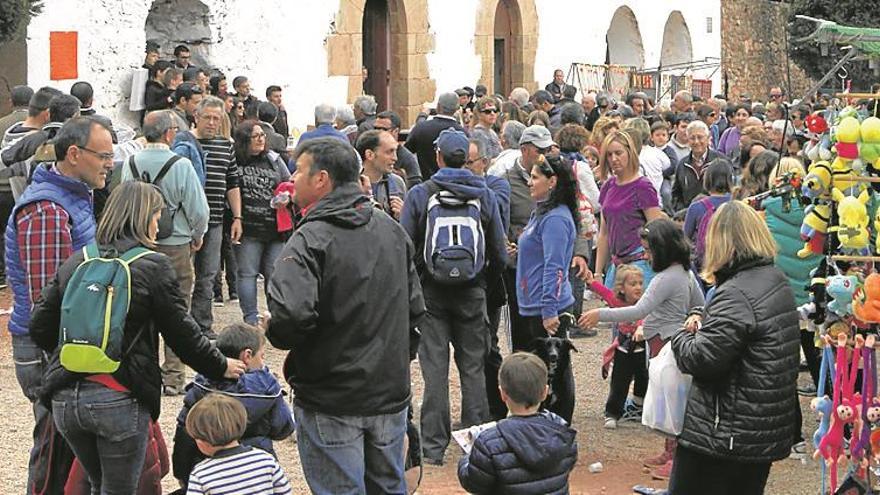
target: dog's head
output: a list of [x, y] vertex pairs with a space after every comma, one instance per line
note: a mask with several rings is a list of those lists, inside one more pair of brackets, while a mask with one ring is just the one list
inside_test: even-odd
[[571, 351], [578, 352], [578, 351], [569, 339], [552, 336], [542, 337], [533, 339], [530, 345], [530, 352], [536, 355], [544, 361], [548, 368], [554, 368], [561, 365], [565, 365], [568, 363]]

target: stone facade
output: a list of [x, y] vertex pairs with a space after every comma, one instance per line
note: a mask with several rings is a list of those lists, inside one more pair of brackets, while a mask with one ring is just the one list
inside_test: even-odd
[[[773, 86], [787, 87], [785, 66], [786, 56], [786, 30], [790, 8], [789, 3], [764, 0], [725, 0], [721, 2], [722, 62], [723, 80], [726, 80], [727, 96], [731, 99], [747, 93], [757, 100], [766, 101], [769, 88]], [[799, 66], [790, 61], [791, 97], [800, 99], [813, 83]]]

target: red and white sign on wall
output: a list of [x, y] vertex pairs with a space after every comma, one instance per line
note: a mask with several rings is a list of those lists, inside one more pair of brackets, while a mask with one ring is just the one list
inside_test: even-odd
[[50, 80], [78, 79], [78, 33], [74, 31], [72, 32], [50, 32]]

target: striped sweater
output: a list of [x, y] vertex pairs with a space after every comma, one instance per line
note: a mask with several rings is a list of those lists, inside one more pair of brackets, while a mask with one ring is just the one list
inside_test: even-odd
[[261, 450], [246, 446], [238, 446], [218, 452], [212, 457], [197, 464], [190, 476], [186, 495], [211, 495], [228, 494], [242, 495], [291, 494], [291, 486], [283, 470], [271, 455]]
[[205, 192], [210, 211], [209, 226], [221, 225], [226, 202], [226, 191], [240, 187], [241, 175], [235, 157], [233, 143], [229, 140], [221, 137], [210, 139], [197, 139], [206, 153], [205, 168], [206, 175]]

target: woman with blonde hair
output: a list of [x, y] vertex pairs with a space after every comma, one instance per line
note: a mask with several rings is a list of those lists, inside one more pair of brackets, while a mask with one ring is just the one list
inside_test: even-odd
[[669, 487], [670, 494], [685, 495], [700, 493], [727, 494], [762, 494], [772, 462], [788, 457], [796, 432], [797, 409], [796, 386], [799, 359], [798, 320], [794, 294], [784, 274], [772, 264], [778, 248], [760, 214], [743, 202], [731, 201], [721, 206], [710, 221], [702, 277], [715, 284], [715, 293], [703, 312], [701, 328], [693, 319], [672, 337], [672, 348], [680, 370], [693, 376], [682, 432], [679, 436]]
[[660, 209], [657, 191], [648, 179], [639, 174], [639, 156], [636, 144], [628, 133], [616, 131], [608, 135], [602, 144], [599, 163], [600, 175], [604, 181], [599, 196], [602, 214], [596, 245], [595, 279], [603, 280], [603, 272], [606, 288], [613, 283], [615, 266], [622, 264], [632, 264], [642, 269], [646, 287], [650, 282], [653, 274], [638, 234], [646, 223], [664, 216]]
[[[190, 315], [170, 260], [166, 255], [150, 251], [154, 246], [164, 202], [157, 186], [139, 181], [128, 181], [117, 186], [109, 197], [104, 213], [97, 227], [96, 242], [73, 254], [58, 270], [54, 279], [44, 290], [32, 313], [30, 329], [31, 337], [50, 357], [44, 373], [41, 400], [52, 408], [55, 423], [87, 473], [92, 485], [92, 493], [135, 493], [145, 458], [150, 420], [156, 421], [159, 416], [162, 380], [158, 360], [158, 343], [159, 333], [178, 357], [197, 371], [217, 379], [223, 377], [235, 379], [246, 369], [244, 363], [224, 356], [202, 333]], [[60, 361], [59, 331], [62, 313], [62, 302], [68, 284], [87, 254], [92, 257], [129, 259], [129, 305], [122, 331], [118, 370], [111, 373], [74, 373], [65, 368]], [[74, 291], [86, 289], [74, 286]]]
[[598, 148], [601, 148], [606, 136], [615, 131], [619, 130], [619, 125], [616, 120], [609, 117], [603, 116], [598, 119], [594, 125], [591, 136], [591, 144]]

